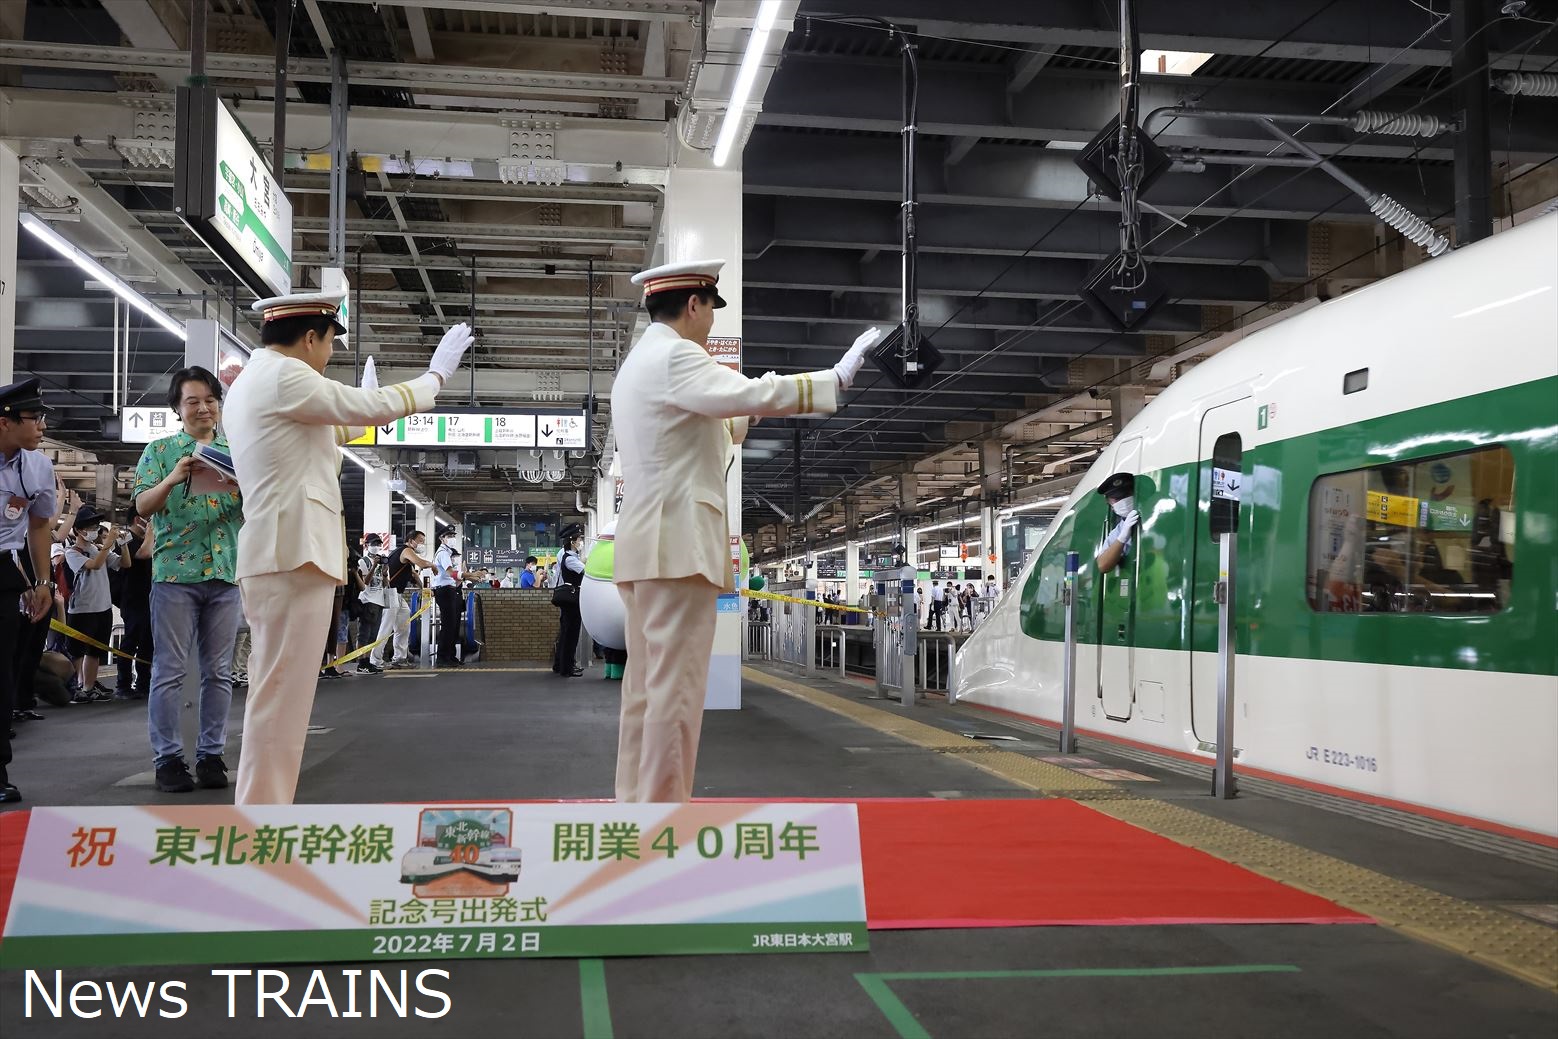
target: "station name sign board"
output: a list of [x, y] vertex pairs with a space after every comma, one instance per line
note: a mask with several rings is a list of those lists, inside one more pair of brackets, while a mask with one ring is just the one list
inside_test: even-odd
[[175, 156], [174, 211], [250, 290], [263, 297], [292, 292], [292, 207], [266, 161], [233, 114], [210, 87], [182, 87], [177, 89], [177, 120]]

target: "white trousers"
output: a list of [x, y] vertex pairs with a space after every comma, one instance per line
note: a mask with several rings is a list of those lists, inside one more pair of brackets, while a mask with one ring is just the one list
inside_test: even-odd
[[249, 658], [249, 679], [234, 804], [292, 804], [295, 794], [320, 666], [321, 636], [329, 626], [336, 586], [335, 580], [310, 564], [293, 571], [247, 577], [240, 581], [244, 610], [250, 626], [252, 646]]
[[718, 589], [703, 577], [668, 580], [644, 580], [617, 585], [626, 609], [627, 664], [623, 680], [615, 792], [618, 802], [686, 803], [691, 797], [716, 620]]
[[[384, 640], [393, 633], [395, 660], [406, 660], [409, 655], [409, 639], [411, 614], [405, 598], [399, 593], [392, 591], [381, 611], [381, 621], [375, 640]], [[369, 653], [369, 661], [376, 666], [383, 666], [385, 650], [390, 642], [382, 642]]]

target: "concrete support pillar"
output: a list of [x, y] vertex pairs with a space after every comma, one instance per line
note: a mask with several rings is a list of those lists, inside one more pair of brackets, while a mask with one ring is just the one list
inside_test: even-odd
[[115, 514], [115, 493], [116, 489], [115, 466], [108, 464], [99, 464], [94, 467], [95, 483], [95, 503], [98, 509], [108, 515], [112, 521], [118, 522], [121, 518]]
[[0, 143], [0, 386], [14, 381], [15, 313], [17, 269], [19, 178], [19, 155], [8, 145]]
[[[734, 339], [739, 344], [742, 334], [742, 222], [743, 218], [742, 175], [739, 170], [712, 168], [707, 155], [684, 149], [670, 168], [665, 194], [665, 263], [726, 259], [720, 278], [720, 292], [728, 306], [715, 312], [711, 338]], [[721, 597], [704, 709], [739, 709], [741, 705], [740, 655], [742, 610], [738, 594]], [[736, 557], [742, 529], [742, 454], [737, 448], [727, 473], [727, 516], [732, 554]]]
[[418, 503], [416, 507], [416, 529], [426, 535], [428, 543], [422, 554], [425, 558], [431, 558], [431, 553], [436, 543], [437, 532], [434, 514], [434, 510], [430, 504], [426, 505]]
[[405, 531], [391, 531], [391, 492], [389, 488], [389, 472], [375, 468], [364, 471], [364, 484], [362, 518], [362, 529], [364, 533], [393, 533], [403, 538]]
[[1137, 386], [1124, 386], [1111, 389], [1112, 419], [1112, 432], [1117, 437], [1134, 417], [1141, 411], [1145, 404], [1145, 388]]
[[860, 545], [856, 540], [851, 540], [846, 543], [845, 550], [845, 583], [844, 594], [846, 602], [852, 605], [856, 604], [861, 593], [860, 568]]

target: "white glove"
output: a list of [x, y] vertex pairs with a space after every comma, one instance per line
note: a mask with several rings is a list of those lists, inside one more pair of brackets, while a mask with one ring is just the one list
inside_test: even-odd
[[848, 390], [864, 362], [866, 352], [881, 339], [882, 333], [878, 327], [872, 327], [860, 336], [841, 360], [833, 369], [842, 389]]
[[1127, 515], [1117, 526], [1111, 540], [1115, 543], [1123, 545], [1130, 540], [1133, 531], [1139, 526], [1140, 520], [1139, 514], [1136, 510], [1132, 510]]
[[473, 341], [473, 335], [468, 324], [462, 323], [451, 327], [444, 335], [429, 364], [429, 371], [440, 377], [441, 382], [446, 383], [460, 366], [462, 357]]
[[376, 374], [374, 358], [370, 355], [363, 368], [360, 380], [360, 388], [367, 390], [379, 390], [379, 383]]

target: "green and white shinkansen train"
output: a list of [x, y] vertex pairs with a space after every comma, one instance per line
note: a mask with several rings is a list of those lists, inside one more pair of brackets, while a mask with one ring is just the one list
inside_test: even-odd
[[[1215, 755], [1218, 546], [1208, 528], [1213, 460], [1242, 474], [1236, 576], [1236, 769], [1558, 846], [1558, 216], [1552, 214], [1277, 323], [1194, 368], [1149, 402], [1104, 452], [1061, 509], [1020, 576], [957, 655], [957, 699], [1051, 724], [1061, 718], [1064, 554], [1078, 551], [1077, 731], [1211, 764]], [[1096, 487], [1116, 471], [1133, 474], [1141, 524], [1125, 562], [1106, 575], [1091, 564], [1116, 520]]]

